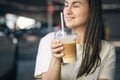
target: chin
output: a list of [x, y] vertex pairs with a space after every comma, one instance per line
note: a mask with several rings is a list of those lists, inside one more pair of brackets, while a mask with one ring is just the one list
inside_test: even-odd
[[72, 26], [72, 24], [68, 23], [70, 24], [66, 24], [66, 27], [71, 28]]
[[67, 28], [72, 28], [70, 29], [74, 28], [74, 26], [69, 24], [70, 25], [66, 25]]
[[66, 28], [71, 28], [71, 26], [67, 25], [66, 24]]

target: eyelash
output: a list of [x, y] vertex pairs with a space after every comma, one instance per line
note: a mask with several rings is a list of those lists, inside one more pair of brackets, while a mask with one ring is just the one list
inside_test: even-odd
[[78, 5], [74, 5], [75, 9], [76, 8], [80, 7]]
[[[80, 6], [78, 5], [73, 5], [74, 8], [78, 8]], [[68, 5], [64, 5], [64, 7], [68, 7]]]

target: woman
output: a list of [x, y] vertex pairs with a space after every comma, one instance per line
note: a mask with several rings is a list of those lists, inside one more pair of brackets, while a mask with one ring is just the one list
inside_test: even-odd
[[65, 23], [68, 28], [70, 28], [76, 32], [77, 36], [77, 42], [76, 40], [77, 50], [77, 61], [73, 63], [62, 64], [61, 58], [65, 55], [61, 52], [64, 48], [62, 44], [59, 40], [54, 40], [55, 33], [50, 33], [43, 38], [41, 40], [39, 47], [39, 49], [36, 62], [35, 75], [35, 77], [39, 80], [112, 80], [114, 79], [115, 63], [115, 51], [111, 44], [103, 40], [104, 38], [104, 31], [101, 12], [101, 4], [100, 0], [65, 0], [64, 3], [65, 5], [64, 10], [63, 10]]

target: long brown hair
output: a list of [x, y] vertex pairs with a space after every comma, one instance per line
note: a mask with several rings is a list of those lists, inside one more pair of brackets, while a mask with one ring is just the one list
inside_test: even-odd
[[85, 33], [84, 40], [83, 53], [81, 66], [79, 71], [77, 77], [79, 77], [83, 75], [85, 75], [92, 74], [97, 68], [101, 63], [100, 55], [99, 55], [101, 48], [101, 40], [104, 39], [104, 26], [102, 20], [102, 15], [101, 4], [101, 0], [88, 0], [89, 8], [89, 19], [88, 17], [87, 25]]

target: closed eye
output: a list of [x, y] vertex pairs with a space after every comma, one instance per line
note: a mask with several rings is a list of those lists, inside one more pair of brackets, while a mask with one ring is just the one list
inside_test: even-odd
[[74, 2], [73, 4], [73, 8], [74, 6], [76, 8], [81, 6], [81, 3], [79, 2]]

